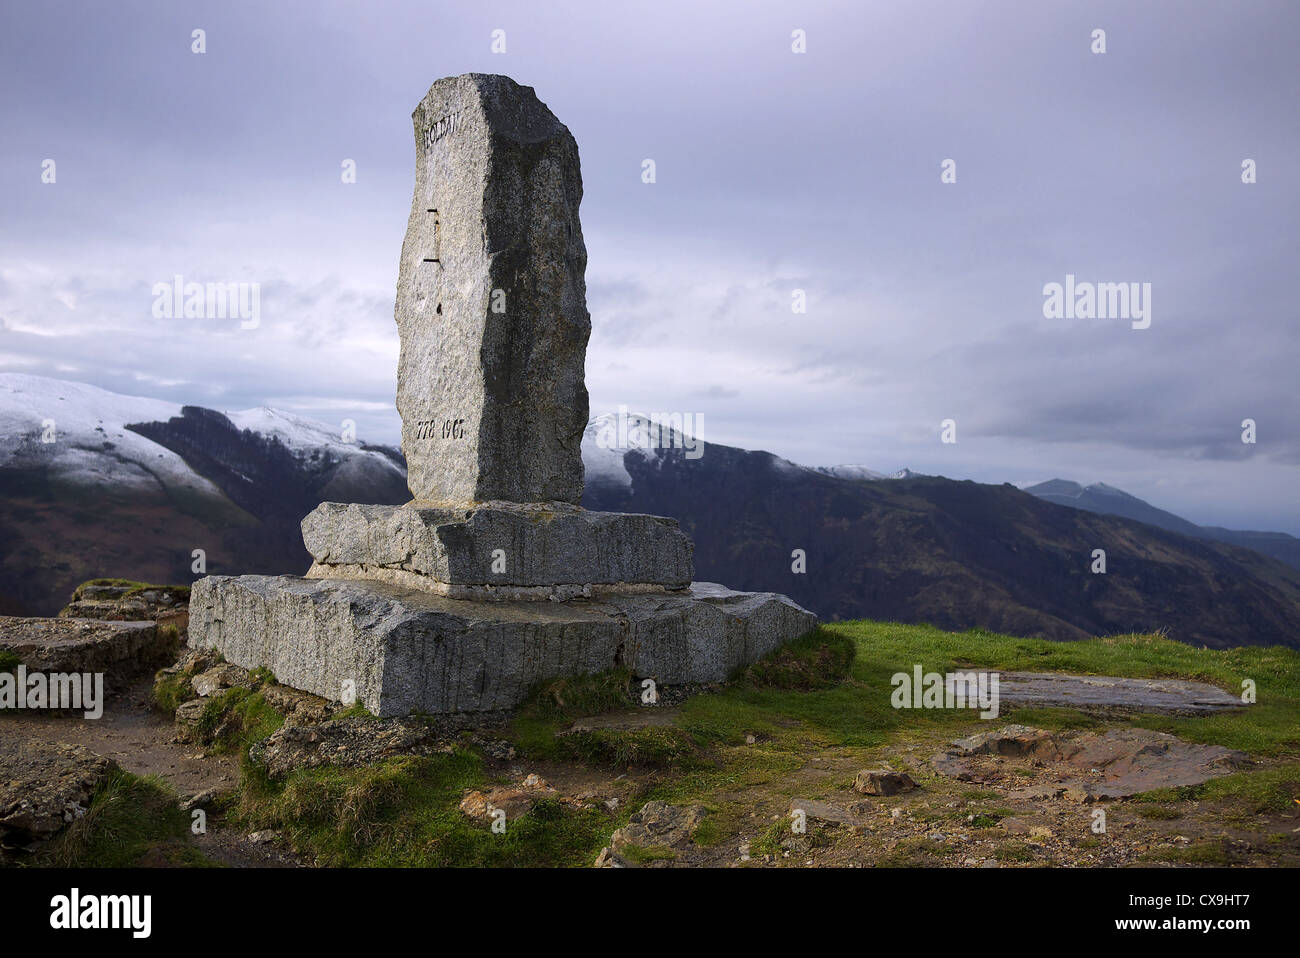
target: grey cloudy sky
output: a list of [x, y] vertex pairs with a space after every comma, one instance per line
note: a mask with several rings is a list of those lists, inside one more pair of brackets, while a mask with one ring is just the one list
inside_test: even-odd
[[[698, 3], [73, 3], [5, 4], [0, 29], [0, 369], [84, 380], [109, 389], [228, 409], [267, 404], [330, 422], [355, 418], [363, 438], [396, 441], [394, 287], [413, 178], [411, 111], [434, 78], [471, 71], [505, 73], [535, 90], [579, 140], [592, 333], [586, 368], [593, 414], [618, 408], [703, 414], [705, 437], [813, 464], [854, 463], [989, 481], [1104, 480], [1199, 522], [1300, 532], [1296, 367], [1300, 12], [1289, 2]], [[1084, 281], [1152, 283], [1152, 324], [1142, 331], [1119, 319], [1044, 319], [1042, 287], [1070, 273]], [[180, 273], [188, 280], [261, 283], [263, 323], [153, 318], [151, 287]], [[1240, 422], [1257, 420], [1259, 443], [1242, 445]], [[940, 421], [957, 420], [957, 443], [940, 443]], [[791, 53], [791, 30], [806, 30], [807, 54]], [[1241, 183], [1243, 159], [1257, 161], [1258, 183]], [[791, 313], [793, 289], [806, 289], [807, 314]], [[207, 53], [190, 53], [193, 29], [206, 30]], [[1106, 30], [1106, 54], [1090, 52], [1093, 29]], [[657, 183], [640, 182], [644, 158], [656, 160]], [[957, 183], [939, 182], [944, 159], [956, 161]], [[492, 30], [506, 31], [506, 54], [490, 52]], [[57, 183], [40, 182], [44, 159], [56, 160]], [[343, 160], [356, 160], [357, 183], [341, 183]]]

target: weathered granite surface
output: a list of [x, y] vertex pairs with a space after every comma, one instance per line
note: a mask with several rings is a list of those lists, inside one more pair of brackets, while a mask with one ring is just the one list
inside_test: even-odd
[[693, 579], [693, 545], [670, 518], [583, 512], [581, 441], [589, 411], [583, 371], [591, 321], [584, 302], [586, 253], [578, 213], [582, 190], [576, 141], [532, 91], [503, 76], [468, 74], [436, 81], [413, 113], [417, 151], [415, 191], [401, 257], [395, 314], [401, 342], [397, 396], [412, 502], [401, 508], [324, 503], [303, 521], [304, 543], [316, 559], [307, 577], [209, 577], [193, 585], [190, 606], [190, 646], [220, 651], [229, 662], [247, 668], [268, 667], [283, 684], [336, 701], [350, 693], [377, 714], [493, 712], [516, 706], [538, 680], [623, 667], [668, 686], [723, 681], [739, 668], [814, 627], [817, 618], [782, 595], [735, 592]]
[[1238, 771], [1250, 764], [1246, 753], [1219, 746], [1188, 743], [1170, 734], [1139, 728], [1113, 728], [1100, 733], [1072, 730], [1053, 732], [1021, 725], [1011, 725], [954, 741], [948, 749], [933, 756], [930, 762], [939, 773], [966, 782], [1001, 783], [1016, 779], [1025, 797], [1037, 796], [1087, 802], [1119, 799], [1151, 790], [1197, 784]]
[[665, 685], [722, 681], [739, 668], [813, 628], [817, 618], [782, 595], [736, 592], [711, 583], [695, 583], [682, 593], [611, 595], [591, 602], [471, 602], [378, 583], [282, 576], [210, 576], [195, 583], [191, 599], [190, 647], [219, 649], [227, 660], [248, 668], [267, 666], [282, 683], [337, 701], [347, 681], [353, 683], [357, 700], [377, 716], [403, 715], [413, 710], [434, 713], [508, 709], [519, 704], [536, 681], [563, 675], [600, 672], [621, 666]]
[[[494, 588], [643, 584], [685, 589], [693, 578], [693, 544], [673, 519], [647, 515], [501, 507], [450, 509], [323, 503], [302, 521], [303, 539], [316, 564], [309, 577], [385, 578], [378, 570], [395, 570], [413, 575], [387, 579], [395, 584], [455, 595], [444, 585], [480, 585]], [[497, 597], [486, 590], [482, 598]]]
[[1120, 711], [1194, 715], [1246, 707], [1240, 699], [1212, 685], [1186, 680], [1077, 675], [1058, 673], [1000, 672], [999, 697], [1004, 704], [1064, 707], [1096, 711]]
[[113, 678], [122, 678], [155, 668], [170, 658], [178, 648], [174, 634], [159, 630], [155, 621], [116, 621], [68, 617], [58, 618], [0, 616], [0, 649], [10, 650], [32, 671], [72, 673], [77, 672], [102, 672]]
[[12, 734], [0, 734], [0, 846], [22, 846], [34, 840], [49, 838], [85, 814], [96, 791], [118, 767], [112, 761], [75, 744], [53, 744]]
[[580, 442], [588, 417], [588, 396], [584, 381], [585, 351], [591, 327], [585, 299], [586, 252], [578, 213], [582, 189], [576, 140], [529, 88], [499, 75], [468, 74], [436, 81], [413, 112], [417, 159], [414, 194], [400, 265], [395, 314], [401, 340], [396, 404], [403, 420], [402, 447], [408, 463], [408, 484], [415, 499], [455, 506], [491, 500], [580, 503], [584, 484]]

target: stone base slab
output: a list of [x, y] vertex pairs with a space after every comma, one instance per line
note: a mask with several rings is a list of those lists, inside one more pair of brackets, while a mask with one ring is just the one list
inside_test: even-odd
[[175, 634], [159, 629], [154, 621], [116, 621], [71, 617], [53, 618], [0, 616], [0, 648], [14, 653], [31, 672], [85, 673], [105, 673], [111, 688], [137, 673], [154, 670], [174, 656], [177, 646]]
[[428, 576], [403, 569], [351, 564], [329, 565], [314, 563], [304, 575], [309, 579], [328, 578], [378, 582], [432, 593], [444, 597], [475, 601], [565, 601], [573, 599], [590, 599], [613, 594], [633, 594], [678, 592], [682, 589], [668, 590], [665, 586], [639, 583], [585, 584], [561, 584], [545, 586], [521, 586], [486, 584], [453, 584], [441, 582]]
[[694, 583], [683, 593], [611, 595], [590, 602], [477, 602], [448, 598], [383, 583], [281, 576], [210, 576], [193, 584], [189, 646], [218, 649], [227, 660], [246, 668], [268, 667], [281, 683], [339, 702], [352, 690], [360, 703], [378, 716], [501, 710], [517, 707], [538, 680], [626, 667], [638, 678], [650, 677], [664, 685], [724, 681], [743, 666], [814, 628], [816, 617], [782, 595], [733, 591], [712, 583]]
[[[375, 578], [440, 594], [481, 599], [565, 598], [592, 594], [591, 586], [651, 585], [669, 589], [686, 589], [693, 577], [693, 544], [673, 519], [646, 515], [488, 505], [461, 509], [431, 508], [415, 503], [393, 506], [323, 503], [302, 521], [303, 541], [315, 560], [311, 577]], [[476, 587], [471, 589], [449, 589], [445, 586]]]

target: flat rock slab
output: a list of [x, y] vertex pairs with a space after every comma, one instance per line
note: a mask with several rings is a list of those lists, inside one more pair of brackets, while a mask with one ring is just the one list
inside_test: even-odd
[[84, 814], [94, 793], [117, 767], [111, 760], [97, 755], [80, 745], [58, 744], [23, 738], [13, 734], [0, 734], [0, 844], [12, 847], [21, 847], [35, 841], [49, 838]]
[[354, 768], [376, 763], [400, 755], [427, 755], [452, 751], [453, 745], [439, 736], [438, 731], [428, 723], [409, 718], [376, 720], [355, 718], [328, 721], [308, 726], [286, 725], [251, 747], [250, 758], [264, 765], [270, 777], [279, 779], [298, 769], [330, 766]]
[[996, 785], [1014, 783], [1017, 798], [1067, 798], [1083, 802], [1118, 799], [1155, 789], [1194, 785], [1238, 771], [1250, 764], [1245, 753], [1218, 746], [1189, 743], [1169, 734], [1138, 728], [1119, 728], [1100, 733], [1070, 732], [1055, 733], [1019, 725], [1014, 725], [958, 740], [931, 760], [933, 767], [942, 774], [965, 781]]
[[1000, 674], [999, 695], [1001, 702], [1015, 705], [1061, 707], [1089, 710], [1109, 710], [1189, 715], [1202, 715], [1245, 706], [1240, 699], [1214, 686], [1194, 681], [1022, 672], [1005, 672]]
[[596, 867], [636, 867], [636, 851], [655, 850], [666, 857], [655, 858], [646, 863], [650, 867], [667, 867], [676, 855], [687, 850], [694, 832], [707, 815], [707, 811], [702, 805], [676, 806], [652, 800], [630, 816], [628, 824], [612, 833], [610, 846], [602, 850], [595, 864]]
[[807, 819], [824, 823], [859, 827], [869, 824], [873, 806], [866, 802], [858, 802], [849, 807], [845, 807], [825, 801], [801, 798], [791, 799], [789, 807], [790, 812], [802, 811]]
[[112, 621], [99, 619], [19, 617], [0, 616], [0, 649], [6, 649], [18, 656], [30, 671], [73, 673], [100, 672], [116, 679], [156, 668], [176, 651], [176, 640], [170, 633], [160, 633], [154, 621]]
[[[688, 588], [693, 576], [693, 544], [674, 519], [646, 515], [516, 506], [479, 507], [460, 509], [322, 503], [302, 521], [303, 541], [316, 562], [310, 577], [371, 578], [463, 598], [513, 598], [509, 589], [550, 589], [556, 586], [654, 585], [670, 589]], [[462, 596], [447, 586], [471, 586]]]
[[246, 668], [267, 667], [284, 684], [336, 701], [350, 694], [375, 715], [493, 711], [516, 707], [538, 680], [624, 668], [665, 686], [724, 681], [741, 667], [811, 630], [817, 618], [782, 595], [736, 592], [712, 583], [695, 583], [682, 593], [609, 595], [589, 602], [473, 602], [375, 582], [283, 576], [208, 577], [195, 584], [191, 600], [190, 646], [219, 650], [227, 660]]

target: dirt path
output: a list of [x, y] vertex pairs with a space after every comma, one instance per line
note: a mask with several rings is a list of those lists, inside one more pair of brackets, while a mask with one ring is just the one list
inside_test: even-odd
[[[152, 676], [144, 676], [106, 701], [102, 717], [93, 720], [43, 711], [8, 713], [0, 724], [0, 733], [55, 743], [78, 744], [117, 763], [124, 770], [140, 776], [155, 776], [167, 782], [183, 799], [211, 789], [232, 790], [238, 785], [240, 774], [238, 756], [205, 754], [202, 747], [175, 741], [175, 726], [169, 718], [151, 706]], [[191, 836], [191, 840], [209, 859], [229, 867], [302, 867], [303, 863], [269, 845], [253, 843], [243, 831], [214, 821], [206, 834]]]

